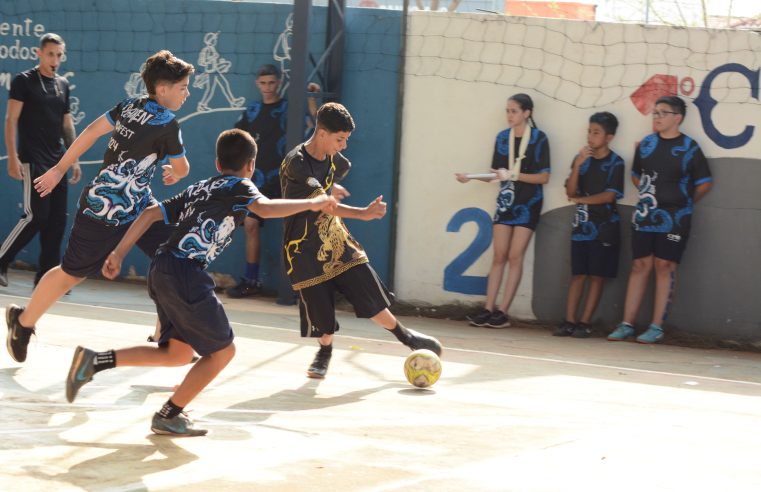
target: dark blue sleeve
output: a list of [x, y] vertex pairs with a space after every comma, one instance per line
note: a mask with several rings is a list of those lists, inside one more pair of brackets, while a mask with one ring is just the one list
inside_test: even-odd
[[605, 191], [610, 191], [615, 192], [616, 199], [619, 200], [623, 198], [624, 194], [624, 171], [625, 167], [623, 159], [617, 155], [608, 174], [608, 178]]

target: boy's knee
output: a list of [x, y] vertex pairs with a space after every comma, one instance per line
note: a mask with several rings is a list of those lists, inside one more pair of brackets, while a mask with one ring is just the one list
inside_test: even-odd
[[653, 267], [653, 261], [652, 257], [646, 257], [644, 258], [638, 258], [633, 260], [632, 265], [632, 272], [639, 273], [646, 272], [650, 271]]
[[258, 236], [260, 228], [259, 221], [255, 219], [251, 219], [247, 218], [244, 222], [244, 230], [246, 235], [253, 236]]
[[215, 352], [210, 355], [212, 359], [220, 362], [227, 363], [233, 358], [236, 352], [236, 348], [234, 342], [231, 342], [228, 346]]
[[676, 271], [677, 265], [675, 262], [663, 259], [656, 258], [654, 264], [655, 262], [655, 268], [657, 272], [661, 273], [668, 272], [672, 272]]

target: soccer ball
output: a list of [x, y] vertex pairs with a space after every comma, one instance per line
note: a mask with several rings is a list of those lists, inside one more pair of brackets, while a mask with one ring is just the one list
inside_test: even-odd
[[412, 352], [406, 359], [404, 365], [404, 370], [407, 380], [413, 385], [420, 388], [432, 386], [440, 377], [442, 370], [441, 359], [433, 352], [426, 349], [421, 349]]

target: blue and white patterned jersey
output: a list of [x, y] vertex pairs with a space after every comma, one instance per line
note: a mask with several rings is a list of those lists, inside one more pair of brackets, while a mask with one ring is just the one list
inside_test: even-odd
[[691, 138], [684, 134], [672, 139], [665, 139], [654, 133], [644, 138], [638, 146], [632, 168], [632, 175], [639, 179], [639, 199], [636, 210], [632, 218], [634, 229], [645, 232], [655, 232], [688, 235], [691, 227], [694, 187], [713, 180], [706, 158], [697, 143]]
[[[586, 241], [597, 240], [609, 244], [618, 244], [620, 240], [620, 219], [616, 203], [609, 203], [592, 205], [588, 204], [577, 204], [573, 222], [572, 241]], [[581, 165], [579, 169], [578, 186], [577, 190], [578, 196], [586, 197], [605, 192], [614, 192], [616, 200], [623, 198], [624, 180], [624, 162], [622, 158], [612, 151], [604, 159], [598, 159], [589, 157]]]
[[154, 201], [150, 186], [157, 164], [165, 162], [169, 158], [176, 158], [185, 155], [179, 125], [174, 114], [147, 96], [135, 99], [131, 98], [120, 102], [105, 115], [114, 126], [104, 157], [103, 164], [98, 173], [83, 190], [79, 204], [80, 213], [88, 217], [102, 222], [109, 226], [117, 226], [131, 223], [146, 208]]
[[177, 257], [196, 260], [206, 267], [231, 243], [233, 230], [242, 223], [246, 215], [247, 206], [263, 196], [249, 179], [225, 175], [220, 175], [195, 183], [179, 194], [160, 203], [165, 223], [178, 225], [176, 229], [161, 249], [169, 252]]

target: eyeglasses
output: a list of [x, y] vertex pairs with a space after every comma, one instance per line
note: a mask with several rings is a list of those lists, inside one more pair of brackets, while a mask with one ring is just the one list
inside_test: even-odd
[[676, 115], [681, 113], [670, 111], [654, 111], [651, 113], [653, 117], [654, 118], [658, 119], [664, 117], [668, 114]]

